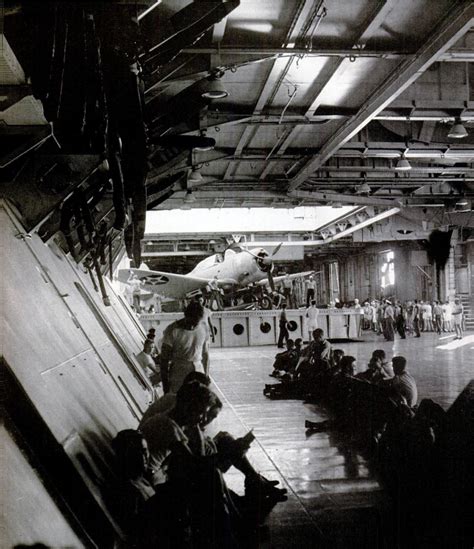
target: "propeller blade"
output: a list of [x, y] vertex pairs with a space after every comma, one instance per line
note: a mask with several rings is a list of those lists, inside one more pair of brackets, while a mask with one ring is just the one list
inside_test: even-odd
[[277, 246], [272, 253], [272, 257], [276, 255], [280, 249], [283, 244], [283, 242], [280, 242]]
[[275, 286], [273, 276], [271, 268], [267, 273], [269, 285], [272, 292], [275, 292]]
[[253, 257], [254, 257], [261, 260], [262, 258], [248, 249], [246, 248], [241, 248], [242, 251], [246, 252]]

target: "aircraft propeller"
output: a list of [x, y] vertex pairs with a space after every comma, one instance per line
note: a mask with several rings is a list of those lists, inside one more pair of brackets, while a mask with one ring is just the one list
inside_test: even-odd
[[262, 270], [267, 273], [268, 282], [272, 292], [275, 292], [275, 286], [272, 272], [273, 270], [273, 258], [278, 252], [284, 242], [280, 242], [273, 251], [271, 255], [264, 251], [262, 251], [256, 254], [247, 249], [243, 250], [251, 255], [256, 258], [257, 262]]

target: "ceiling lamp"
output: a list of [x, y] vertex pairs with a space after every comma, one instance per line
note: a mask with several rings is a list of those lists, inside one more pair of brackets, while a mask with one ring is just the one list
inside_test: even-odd
[[[215, 141], [214, 139], [210, 139], [209, 143], [204, 144], [196, 146], [194, 148], [195, 151], [203, 152], [207, 152], [215, 148]], [[213, 140], [213, 144], [212, 142]]]
[[356, 194], [364, 195], [365, 194], [367, 195], [371, 193], [371, 188], [367, 182], [366, 181], [364, 182], [356, 188]]
[[456, 118], [448, 133], [448, 138], [461, 139], [467, 137], [468, 133], [466, 129], [462, 123], [460, 118]]
[[394, 169], [398, 171], [407, 171], [412, 169], [411, 165], [404, 155], [402, 155], [400, 159], [398, 161]]
[[201, 183], [203, 181], [203, 177], [198, 168], [193, 168], [191, 172], [188, 174], [187, 181], [188, 183], [195, 184]]
[[188, 190], [184, 198], [184, 203], [192, 204], [192, 203], [196, 202], [196, 198], [192, 191], [193, 190]]
[[192, 190], [188, 190], [185, 195], [181, 209], [186, 210], [190, 210], [192, 206], [196, 201], [196, 198], [193, 193]]
[[210, 77], [210, 78], [203, 80], [201, 96], [206, 99], [213, 100], [226, 98], [229, 95], [227, 91], [224, 87], [222, 82], [220, 78], [216, 77]]

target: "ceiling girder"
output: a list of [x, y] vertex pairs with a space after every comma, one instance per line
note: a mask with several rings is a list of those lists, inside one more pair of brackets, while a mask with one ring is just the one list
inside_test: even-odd
[[[315, 205], [325, 203], [366, 206], [379, 206], [388, 208], [406, 206], [408, 198], [401, 195], [392, 195], [388, 193], [384, 195], [371, 196], [347, 195], [331, 191], [312, 191], [296, 190], [293, 198], [305, 199], [306, 203]], [[225, 199], [233, 201], [257, 201], [261, 204], [269, 204], [273, 199], [274, 205], [281, 204], [288, 204], [292, 201], [284, 194], [272, 191], [233, 190], [231, 196], [226, 189], [219, 190], [217, 189], [204, 190], [200, 189], [194, 193], [197, 202], [204, 200], [206, 201], [218, 199]], [[410, 204], [423, 204], [429, 201], [444, 207], [444, 200], [452, 201], [458, 199], [459, 195], [446, 195], [424, 194], [409, 197]], [[182, 201], [185, 196], [185, 191], [179, 191], [174, 193], [172, 200]]]
[[[357, 114], [357, 110], [337, 107], [320, 106], [315, 114], [309, 117], [299, 112], [289, 110], [285, 115], [268, 113], [259, 115], [255, 114], [246, 115], [238, 112], [228, 111], [215, 111], [209, 110], [207, 114], [207, 124], [209, 128], [220, 128], [235, 125], [263, 126], [270, 125], [319, 125], [330, 120], [345, 119]], [[407, 122], [428, 121], [436, 121], [453, 122], [458, 115], [465, 121], [474, 121], [474, 101], [428, 101], [416, 101], [406, 104], [392, 104], [373, 117], [372, 120], [403, 121]]]
[[[275, 86], [279, 81], [282, 73], [286, 70], [288, 64], [294, 56], [289, 59], [276, 59], [269, 74], [254, 108], [254, 114], [259, 114], [263, 109], [274, 92]], [[315, 0], [303, 0], [301, 3], [295, 19], [291, 25], [291, 29], [286, 38], [285, 45], [296, 42], [300, 35], [308, 18], [310, 12], [315, 4]]]
[[[408, 159], [420, 159], [424, 158], [443, 159], [447, 161], [464, 158], [467, 163], [474, 155], [474, 145], [470, 144], [449, 146], [449, 144], [442, 145], [437, 143], [426, 145], [422, 143], [417, 143], [412, 146], [403, 142], [349, 142], [339, 148], [331, 157], [336, 158], [376, 158], [395, 159], [400, 157], [403, 152]], [[230, 147], [219, 147], [215, 152], [219, 151], [221, 159], [246, 160], [266, 160], [268, 155], [268, 149], [246, 149], [245, 153], [234, 157], [233, 153], [235, 149]], [[285, 155], [278, 157], [272, 157], [272, 161], [301, 159], [305, 157], [312, 158], [313, 155], [318, 155], [322, 149], [302, 148], [288, 150]], [[220, 160], [217, 156], [207, 161], [207, 157], [203, 157], [201, 162]], [[318, 166], [314, 171], [327, 168], [325, 166]]]
[[[352, 62], [353, 58], [337, 58], [331, 61], [326, 68], [326, 65], [318, 79], [318, 83], [316, 90], [312, 90], [313, 94], [313, 98], [310, 105], [304, 114], [305, 118], [311, 118], [321, 105], [321, 99], [325, 91], [334, 79], [338, 78], [347, 68]], [[354, 42], [354, 49], [362, 49], [370, 34], [379, 27], [393, 7], [397, 0], [386, 0], [379, 3], [367, 19], [362, 33]], [[278, 151], [278, 155], [283, 154], [293, 141], [295, 136], [299, 133], [300, 129], [297, 124], [282, 144]]]
[[[415, 53], [407, 51], [394, 50], [348, 49], [314, 48], [310, 50], [302, 48], [288, 48], [284, 47], [276, 48], [262, 48], [256, 47], [248, 48], [237, 46], [224, 46], [220, 47], [196, 47], [184, 48], [180, 53], [199, 55], [199, 54], [214, 55], [220, 54], [223, 57], [233, 55], [241, 57], [244, 56], [265, 56], [266, 59], [270, 59], [276, 56], [281, 57], [348, 57], [359, 58], [370, 57], [388, 59], [393, 59], [403, 57], [413, 57]], [[452, 48], [439, 56], [438, 61], [447, 62], [472, 62], [474, 59], [474, 51], [470, 48]]]
[[[253, 110], [253, 115], [259, 115], [265, 106], [270, 97], [274, 92], [283, 74], [293, 59], [292, 57], [286, 60], [275, 59], [271, 69]], [[291, 42], [296, 42], [308, 18], [309, 13], [313, 6], [315, 0], [303, 0], [300, 4], [285, 41], [285, 45]], [[247, 131], [247, 127], [240, 138], [236, 148], [236, 154], [240, 154], [245, 146], [250, 142], [254, 130]], [[238, 167], [231, 160], [227, 167], [224, 178], [228, 180]]]
[[307, 163], [292, 179], [288, 187], [288, 192], [292, 193], [296, 189], [317, 169], [345, 143], [355, 135], [372, 120], [375, 116], [392, 102], [420, 76], [426, 69], [463, 36], [473, 24], [474, 14], [474, 4], [470, 2], [463, 2], [458, 8], [446, 14], [445, 23], [436, 29], [435, 33], [429, 38], [414, 58], [405, 60], [361, 106], [358, 113], [345, 122], [327, 141], [318, 154]]

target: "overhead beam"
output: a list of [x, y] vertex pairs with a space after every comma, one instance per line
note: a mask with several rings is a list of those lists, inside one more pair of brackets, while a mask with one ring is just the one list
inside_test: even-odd
[[[293, 54], [289, 59], [279, 58], [275, 60], [254, 108], [254, 114], [258, 114], [262, 111], [270, 97], [274, 92], [275, 86], [278, 82], [282, 73], [294, 57]], [[314, 0], [303, 0], [300, 4], [296, 17], [291, 26], [290, 31], [287, 35], [284, 46], [288, 44], [296, 42], [313, 7], [315, 2]], [[286, 52], [291, 51], [291, 48], [283, 47]]]
[[[281, 65], [280, 73], [274, 84], [272, 81], [272, 88], [271, 93], [266, 98], [265, 102], [260, 104], [258, 112], [265, 106], [266, 102], [271, 104], [290, 69], [295, 57], [291, 57], [285, 61], [283, 59], [278, 59], [273, 68], [277, 67], [278, 61]], [[260, 175], [260, 179], [264, 180], [272, 168], [272, 166], [269, 161], [270, 157], [277, 148], [281, 148], [287, 141], [289, 135], [291, 135], [292, 131], [287, 129], [271, 151], [267, 160], [267, 162]], [[296, 34], [294, 27], [292, 32], [293, 38], [289, 38], [289, 42], [297, 43], [296, 42], [302, 29]], [[290, 97], [289, 102], [293, 98], [297, 91], [296, 85], [292, 94]], [[322, 2], [316, 7], [317, 13], [322, 8]], [[303, 5], [303, 9], [308, 8], [308, 1]], [[306, 19], [308, 18], [308, 14], [306, 14]], [[267, 91], [270, 92], [270, 86]]]
[[359, 230], [360, 230], [394, 215], [399, 213], [401, 211], [399, 207], [395, 207], [384, 211], [365, 220], [353, 226], [349, 227], [333, 236], [328, 237], [324, 239], [324, 244], [328, 244], [335, 241], [348, 236]]
[[[410, 179], [414, 173], [419, 174], [458, 174], [462, 175], [467, 173], [472, 174], [474, 173], [474, 167], [470, 168], [464, 167], [448, 167], [426, 166], [422, 167], [418, 166], [412, 166], [409, 177], [402, 179]], [[363, 172], [368, 173], [386, 173], [392, 171], [389, 166], [337, 166], [324, 166], [324, 172], [335, 173], [347, 172], [351, 173], [359, 173]]]
[[[292, 198], [304, 199], [307, 203], [316, 205], [329, 202], [337, 204], [359, 206], [377, 206], [389, 208], [399, 208], [411, 204], [422, 204], [430, 202], [444, 207], [444, 200], [455, 200], [457, 196], [441, 195], [431, 195], [433, 194], [406, 197], [404, 196], [398, 196], [391, 198], [387, 194], [385, 197], [352, 195], [346, 195], [336, 192], [314, 191], [305, 191], [297, 190]], [[193, 192], [197, 203], [201, 201], [218, 199], [260, 201], [265, 204], [269, 204], [273, 200], [277, 203], [291, 203], [291, 199], [287, 195], [274, 191], [269, 191], [235, 190], [231, 192], [225, 189], [219, 190], [200, 190]], [[185, 191], [176, 191], [171, 200], [176, 201], [182, 201], [185, 196]]]
[[[341, 107], [329, 107], [322, 105], [310, 118], [299, 112], [292, 112], [290, 108], [283, 117], [278, 113], [269, 113], [257, 115], [253, 114], [246, 114], [230, 111], [209, 111], [207, 115], [208, 127], [223, 127], [235, 125], [299, 125], [320, 125], [324, 122], [332, 120], [345, 119], [357, 114], [357, 109]], [[434, 121], [454, 121], [461, 111], [463, 121], [474, 121], [474, 102], [452, 101], [417, 101], [410, 104], [390, 105], [374, 116], [372, 120], [381, 120], [411, 122]], [[196, 132], [188, 132], [192, 134]]]
[[[413, 57], [414, 53], [407, 51], [394, 50], [346, 49], [331, 49], [279, 48], [244, 48], [232, 47], [203, 47], [187, 48], [181, 51], [186, 60], [178, 59], [179, 63], [171, 63], [169, 72], [163, 73], [163, 75], [146, 89], [147, 94], [173, 76], [173, 80], [192, 80], [196, 81], [207, 76], [208, 69], [197, 70], [193, 69], [186, 72], [185, 68], [189, 62], [199, 56], [213, 56], [218, 63], [213, 65], [217, 69], [225, 71], [249, 64], [270, 61], [280, 58], [301, 57], [352, 58], [358, 58], [399, 59]], [[453, 48], [439, 57], [438, 61], [449, 62], [474, 62], [474, 50], [467, 48]]]
[[[305, 118], [311, 118], [321, 105], [321, 99], [324, 93], [333, 80], [342, 76], [352, 62], [352, 58], [343, 57], [331, 60], [328, 67], [324, 67], [321, 75], [318, 76], [316, 90], [313, 90], [313, 99], [309, 107], [304, 114]], [[354, 41], [354, 49], [363, 49], [363, 46], [374, 30], [378, 28], [393, 8], [397, 0], [380, 1], [363, 26], [364, 30]], [[283, 154], [300, 131], [299, 125], [296, 125], [278, 150], [277, 155]]]
[[[387, 50], [379, 49], [375, 50], [365, 49], [348, 49], [312, 48], [311, 50], [304, 48], [293, 48], [289, 49], [284, 47], [276, 48], [260, 48], [256, 47], [248, 48], [237, 46], [224, 46], [222, 47], [189, 47], [180, 51], [184, 54], [225, 55], [248, 56], [264, 56], [271, 59], [276, 56], [281, 57], [335, 57], [370, 58], [394, 59], [404, 57], [412, 57], [416, 53], [403, 50]], [[470, 48], [453, 48], [448, 51], [440, 55], [438, 61], [448, 62], [452, 61], [461, 62], [472, 62], [474, 59], [474, 51]]]
[[292, 195], [292, 197], [305, 199], [317, 202], [330, 202], [353, 205], [378, 206], [386, 206], [387, 208], [400, 207], [400, 199], [403, 197], [397, 197], [398, 200], [383, 198], [370, 197], [354, 195], [347, 195], [333, 192], [315, 191], [305, 191], [295, 190]]
[[[254, 126], [246, 126], [239, 140], [234, 153], [237, 156], [241, 155], [244, 148], [251, 140], [258, 128]], [[231, 160], [228, 165], [224, 176], [224, 180], [229, 180], [236, 171], [240, 162], [240, 161]]]
[[[259, 115], [265, 106], [276, 86], [282, 74], [292, 61], [293, 57], [286, 59], [276, 59], [273, 64], [266, 81], [254, 107], [253, 111], [253, 115]], [[286, 38], [285, 45], [296, 41], [307, 18], [310, 10], [315, 0], [304, 0], [300, 5], [296, 17], [292, 23], [291, 29]], [[246, 127], [238, 142], [235, 153], [240, 154], [245, 146], [250, 142], [256, 130], [255, 128]], [[232, 161], [228, 165], [225, 174], [225, 179], [229, 179], [238, 166]]]
[[[407, 148], [407, 143], [401, 142], [354, 142], [343, 144], [332, 156], [338, 158], [381, 158], [392, 159], [399, 158]], [[425, 158], [434, 158], [447, 160], [461, 158], [467, 161], [474, 156], [474, 148], [473, 144], [455, 145], [436, 143], [430, 146], [416, 143], [416, 148], [409, 145], [405, 156], [410, 159]], [[319, 154], [322, 148], [306, 148], [304, 149], [292, 149], [285, 154], [278, 158], [272, 158], [272, 160], [295, 160]], [[236, 160], [265, 160], [268, 155], [268, 149], [247, 149], [238, 157], [230, 158]], [[229, 157], [233, 156], [234, 149], [230, 147], [219, 147], [217, 150]], [[213, 160], [220, 160], [216, 156]]]
[[293, 178], [287, 188], [290, 193], [296, 189], [317, 169], [345, 143], [355, 135], [364, 127], [381, 111], [413, 83], [426, 69], [463, 36], [473, 24], [474, 18], [474, 4], [470, 2], [463, 2], [458, 8], [446, 14], [445, 21], [426, 42], [414, 58], [404, 61], [392, 74], [369, 98], [360, 108], [357, 114], [344, 123], [325, 144], [317, 155], [304, 166]]

